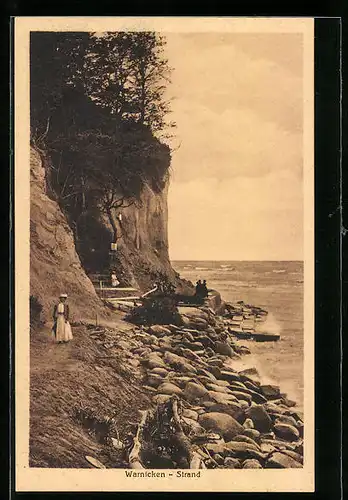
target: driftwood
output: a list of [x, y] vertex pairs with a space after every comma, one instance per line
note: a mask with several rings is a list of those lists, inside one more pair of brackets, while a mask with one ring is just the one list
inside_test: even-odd
[[183, 431], [180, 419], [178, 412], [178, 401], [176, 397], [172, 401], [173, 422], [175, 430], [175, 433], [173, 437], [179, 446], [185, 454], [189, 463], [189, 469], [197, 469], [201, 468], [202, 460], [201, 456], [195, 449], [192, 445], [190, 441]]
[[132, 469], [143, 469], [144, 467], [141, 461], [140, 455], [141, 451], [141, 445], [142, 447], [141, 441], [143, 432], [149, 413], [147, 410], [143, 412], [142, 418], [139, 424], [136, 435], [135, 435], [133, 443], [133, 447], [129, 455], [129, 464]]

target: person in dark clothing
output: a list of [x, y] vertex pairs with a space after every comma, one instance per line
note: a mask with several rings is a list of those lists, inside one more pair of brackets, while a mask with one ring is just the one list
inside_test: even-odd
[[202, 296], [203, 298], [207, 298], [208, 296], [208, 291], [207, 287], [206, 280], [203, 280], [203, 284], [201, 286], [202, 292]]
[[196, 284], [196, 288], [195, 293], [196, 297], [202, 297], [202, 284], [201, 280], [198, 280]]

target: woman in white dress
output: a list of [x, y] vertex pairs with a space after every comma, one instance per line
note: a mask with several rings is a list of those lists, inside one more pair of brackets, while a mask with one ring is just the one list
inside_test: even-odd
[[52, 330], [56, 343], [67, 342], [73, 338], [71, 328], [69, 321], [69, 306], [66, 302], [67, 298], [67, 293], [61, 293], [59, 299], [59, 303], [55, 305], [53, 315], [54, 325]]

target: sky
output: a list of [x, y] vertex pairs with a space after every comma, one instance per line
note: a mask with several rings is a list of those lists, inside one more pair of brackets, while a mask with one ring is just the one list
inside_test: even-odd
[[173, 142], [172, 171], [169, 193], [169, 247], [171, 260], [303, 260], [302, 129], [303, 85], [302, 34], [202, 33], [166, 34], [167, 43], [166, 54], [173, 69], [172, 81], [167, 94], [173, 98], [171, 119], [178, 123]]

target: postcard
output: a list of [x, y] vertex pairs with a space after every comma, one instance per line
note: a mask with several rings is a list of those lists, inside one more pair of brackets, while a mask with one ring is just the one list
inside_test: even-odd
[[103, 491], [314, 492], [314, 18], [95, 17], [17, 17], [14, 24], [15, 132], [15, 435], [16, 491]]

